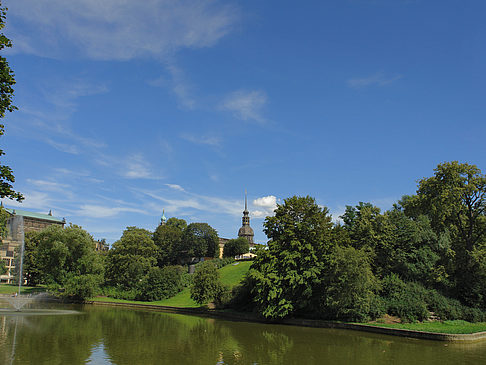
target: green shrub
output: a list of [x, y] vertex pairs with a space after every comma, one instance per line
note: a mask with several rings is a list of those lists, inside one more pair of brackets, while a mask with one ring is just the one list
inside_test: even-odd
[[184, 286], [184, 282], [183, 278], [185, 269], [180, 266], [167, 266], [162, 268], [156, 267], [151, 268], [146, 276], [141, 280], [139, 287], [139, 294], [136, 299], [148, 301], [156, 301], [172, 297], [182, 290]]
[[94, 297], [99, 291], [99, 286], [103, 278], [100, 275], [86, 274], [84, 275], [72, 276], [68, 278], [64, 286], [63, 296], [76, 300], [83, 300]]
[[199, 304], [203, 304], [218, 299], [223, 290], [223, 286], [220, 280], [219, 273], [212, 260], [203, 262], [202, 264], [197, 266], [195, 273], [193, 275], [192, 284], [190, 290], [192, 299]]
[[385, 302], [386, 310], [389, 314], [398, 316], [405, 322], [421, 321], [427, 319], [429, 314], [426, 301], [427, 290], [417, 283], [405, 283], [395, 274], [389, 274], [382, 282], [382, 296]]
[[101, 293], [102, 291], [102, 295], [112, 298], [118, 299], [129, 300], [134, 300], [139, 296], [139, 292], [138, 289], [134, 288], [130, 289], [125, 289], [121, 287], [103, 287]]

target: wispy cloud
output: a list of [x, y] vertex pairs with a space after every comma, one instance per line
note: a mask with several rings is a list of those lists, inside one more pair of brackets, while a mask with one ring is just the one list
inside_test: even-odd
[[352, 88], [357, 89], [363, 88], [371, 86], [378, 86], [382, 87], [390, 84], [402, 78], [404, 76], [402, 75], [386, 76], [383, 72], [379, 72], [370, 76], [361, 78], [354, 78], [347, 80], [348, 86]]
[[190, 142], [197, 144], [207, 145], [217, 147], [221, 146], [221, 141], [219, 137], [213, 136], [197, 136], [190, 134], [184, 134], [180, 137]]
[[173, 64], [167, 67], [168, 70], [171, 76], [172, 91], [176, 97], [180, 107], [188, 109], [193, 109], [195, 106], [195, 99], [191, 96], [193, 87], [191, 83], [187, 79], [183, 71], [178, 67]]
[[[9, 3], [9, 17], [12, 23], [8, 28], [14, 31], [11, 36], [16, 46], [13, 51], [57, 58], [72, 56], [73, 47], [79, 56], [102, 60], [125, 60], [148, 56], [163, 58], [182, 48], [199, 48], [212, 46], [229, 32], [238, 16], [238, 11], [236, 7], [213, 0], [203, 0], [195, 2], [190, 0], [154, 0], [138, 2], [129, 0], [105, 0], [101, 1], [85, 0], [70, 1], [60, 0], [16, 0]], [[16, 23], [21, 23], [23, 27], [16, 27]], [[63, 54], [67, 49], [72, 54]]]
[[172, 189], [183, 192], [186, 190], [181, 186], [177, 184], [164, 184], [167, 186]]
[[147, 214], [147, 212], [143, 210], [134, 208], [126, 207], [111, 207], [99, 205], [94, 205], [87, 204], [80, 206], [79, 210], [73, 213], [74, 216], [83, 216], [93, 218], [102, 218], [113, 217], [121, 213], [125, 212], [129, 212], [141, 214]]
[[232, 112], [238, 118], [242, 120], [253, 120], [261, 123], [265, 122], [265, 118], [262, 115], [262, 110], [268, 100], [265, 92], [257, 90], [250, 91], [240, 90], [232, 93], [227, 96], [220, 105], [220, 109]]
[[154, 173], [153, 175], [152, 169], [149, 163], [143, 156], [140, 152], [131, 156], [126, 160], [122, 170], [121, 171], [121, 175], [127, 178], [132, 179], [148, 179], [155, 178]]

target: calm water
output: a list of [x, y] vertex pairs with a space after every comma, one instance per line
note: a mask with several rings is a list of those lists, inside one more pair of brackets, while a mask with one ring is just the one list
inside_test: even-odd
[[486, 342], [464, 345], [447, 344], [440, 342], [413, 340], [351, 331], [307, 328], [226, 321], [192, 316], [168, 314], [158, 312], [93, 306], [64, 307], [66, 309], [78, 309], [80, 314], [29, 316], [0, 316], [0, 364], [112, 364], [143, 365], [160, 364], [341, 364], [486, 364]]

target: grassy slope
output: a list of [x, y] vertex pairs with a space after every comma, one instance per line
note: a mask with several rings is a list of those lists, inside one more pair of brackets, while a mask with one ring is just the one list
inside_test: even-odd
[[[0, 294], [13, 294], [17, 292], [18, 292], [18, 285], [6, 284], [0, 284]], [[45, 290], [45, 288], [39, 287], [31, 287], [23, 286], [21, 289], [21, 294], [29, 294], [46, 291]]]
[[453, 321], [434, 322], [414, 323], [403, 323], [385, 324], [375, 323], [369, 324], [375, 326], [392, 328], [401, 329], [405, 329], [419, 331], [442, 333], [455, 334], [466, 334], [486, 331], [486, 323], [484, 322], [472, 323], [460, 320]]
[[[95, 298], [96, 301], [107, 301], [125, 303], [139, 303], [156, 305], [167, 306], [191, 308], [200, 307], [199, 305], [190, 298], [190, 288], [185, 288], [185, 289], [173, 297], [164, 300], [151, 302], [131, 301], [121, 300], [109, 298]], [[237, 265], [231, 264], [224, 267], [219, 270], [222, 283], [227, 286], [232, 287], [236, 285], [241, 281], [251, 265], [251, 261], [246, 261], [244, 262], [239, 262]]]

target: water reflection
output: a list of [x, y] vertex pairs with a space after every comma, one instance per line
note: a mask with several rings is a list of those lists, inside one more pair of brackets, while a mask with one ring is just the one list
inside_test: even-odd
[[225, 321], [191, 316], [169, 314], [157, 312], [105, 307], [86, 306], [76, 308], [82, 311], [82, 315], [12, 317], [0, 316], [0, 364], [9, 364], [13, 354], [13, 364], [131, 364], [350, 364], [471, 364], [486, 363], [486, 342], [470, 344], [450, 344], [439, 342], [413, 340], [349, 331], [308, 328]]

